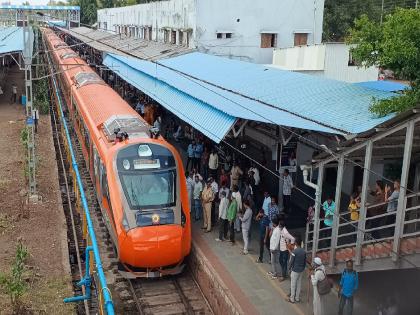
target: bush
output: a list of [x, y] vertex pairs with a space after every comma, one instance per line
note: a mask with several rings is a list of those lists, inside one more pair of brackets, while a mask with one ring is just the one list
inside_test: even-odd
[[20, 300], [23, 294], [27, 290], [27, 285], [23, 277], [25, 270], [25, 262], [28, 256], [28, 252], [26, 247], [19, 240], [16, 250], [15, 258], [12, 265], [12, 269], [9, 274], [1, 273], [0, 276], [0, 286], [10, 298], [11, 303], [15, 313], [20, 313], [21, 307], [22, 309], [22, 304]]

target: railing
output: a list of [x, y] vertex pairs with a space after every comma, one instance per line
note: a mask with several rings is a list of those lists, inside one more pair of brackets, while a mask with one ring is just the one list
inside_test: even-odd
[[[365, 227], [362, 238], [358, 240], [357, 236], [361, 220], [352, 221], [350, 217], [350, 212], [346, 211], [339, 214], [337, 231], [331, 227], [328, 227], [323, 224], [325, 218], [320, 218], [320, 227], [318, 235], [318, 240], [316, 248], [317, 253], [321, 252], [328, 253], [332, 246], [332, 239], [335, 232], [337, 236], [337, 241], [336, 246], [333, 246], [336, 251], [341, 249], [354, 248], [360, 245], [362, 257], [366, 258], [368, 251], [362, 250], [368, 245], [378, 243], [383, 245], [388, 244], [388, 250], [391, 255], [393, 251], [391, 243], [394, 239], [396, 229], [396, 225], [402, 222], [396, 222], [397, 211], [382, 213], [378, 215], [365, 217]], [[406, 196], [405, 203], [401, 239], [408, 239], [420, 236], [420, 193], [414, 193]], [[306, 250], [310, 252], [313, 248], [314, 230], [314, 221], [307, 223], [306, 232]], [[367, 213], [371, 210], [378, 207], [382, 207], [386, 209], [387, 202], [376, 204], [367, 206]], [[400, 244], [397, 252], [393, 254], [400, 255], [408, 254]], [[334, 263], [337, 259], [335, 257], [329, 261]], [[351, 255], [355, 255], [353, 250]]]

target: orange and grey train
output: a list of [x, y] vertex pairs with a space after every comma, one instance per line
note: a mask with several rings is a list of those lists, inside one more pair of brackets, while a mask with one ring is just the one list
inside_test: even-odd
[[85, 161], [93, 182], [104, 220], [115, 247], [120, 264], [119, 269], [126, 277], [157, 277], [176, 274], [183, 271], [185, 258], [191, 251], [191, 236], [190, 211], [182, 161], [176, 149], [161, 137], [156, 135], [148, 124], [69, 47], [51, 29], [43, 29], [44, 36], [53, 61], [54, 71], [58, 73], [59, 83], [66, 105], [66, 110], [82, 148]]

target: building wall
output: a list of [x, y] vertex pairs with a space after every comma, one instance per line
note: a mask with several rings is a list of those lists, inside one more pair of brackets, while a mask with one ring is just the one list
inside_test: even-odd
[[353, 66], [348, 65], [350, 49], [349, 45], [341, 44], [326, 44], [327, 49], [326, 50], [324, 77], [342, 81], [351, 82], [356, 82], [373, 81], [378, 79], [378, 67], [368, 67], [368, 68]]
[[326, 78], [353, 83], [353, 82], [374, 81], [378, 79], [378, 67], [360, 67], [349, 65], [350, 57], [350, 46], [340, 43], [325, 43], [325, 44], [276, 49], [273, 54], [273, 66], [277, 68], [299, 72], [311, 75], [321, 76]]
[[[265, 0], [169, 0], [126, 7], [98, 10], [98, 18], [101, 28], [106, 24], [108, 30], [115, 30], [114, 25], [152, 26], [153, 30], [152, 40], [164, 41], [164, 33], [163, 28], [184, 29], [190, 29], [192, 33], [189, 44], [190, 48], [197, 48], [201, 51], [222, 56], [258, 63], [271, 63], [273, 48], [261, 48], [261, 32], [276, 33], [275, 47], [294, 47], [294, 33], [308, 33], [308, 44], [321, 43], [324, 0]], [[222, 38], [217, 38], [217, 32], [223, 33]], [[226, 33], [232, 33], [231, 38], [226, 38]]]
[[[98, 20], [102, 29], [106, 23], [106, 28], [111, 31], [115, 31], [114, 25], [152, 26], [152, 40], [164, 41], [164, 28], [172, 28], [176, 30], [190, 30], [190, 34], [189, 47], [195, 47], [195, 32], [194, 32], [196, 20], [196, 0], [172, 0], [168, 1], [162, 1], [124, 7], [105, 9], [98, 10]], [[177, 31], [177, 42], [178, 44], [179, 35]]]

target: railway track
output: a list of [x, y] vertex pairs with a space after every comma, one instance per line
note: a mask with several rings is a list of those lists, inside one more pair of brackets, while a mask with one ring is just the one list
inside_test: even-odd
[[[81, 146], [73, 130], [71, 122], [67, 122], [72, 139], [72, 143], [84, 186], [85, 193], [96, 233], [103, 266], [107, 280], [114, 302], [116, 314], [166, 315], [185, 314], [213, 314], [198, 285], [186, 268], [183, 274], [178, 276], [159, 279], [127, 279], [121, 276], [117, 269], [118, 263], [110, 236], [104, 224], [102, 214], [95, 195], [94, 186], [89, 175], [83, 155]], [[51, 102], [51, 118], [59, 175], [62, 198], [68, 229], [68, 242], [74, 294], [81, 295], [86, 292], [75, 284], [84, 276], [84, 253], [86, 246], [83, 236], [82, 223], [83, 210], [79, 213], [77, 209], [72, 178], [69, 173], [70, 161], [67, 160], [65, 141], [61, 132], [61, 124], [56, 114], [53, 102]], [[76, 305], [77, 314], [96, 314], [100, 312], [95, 282], [93, 281], [92, 298]]]

